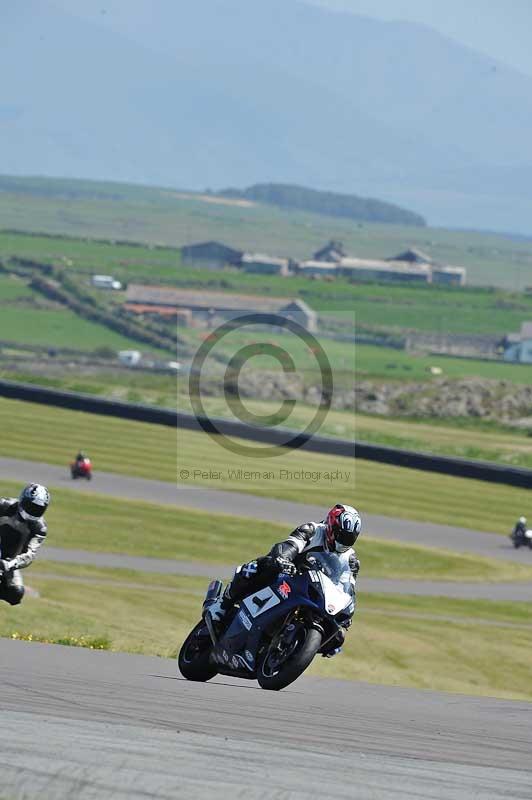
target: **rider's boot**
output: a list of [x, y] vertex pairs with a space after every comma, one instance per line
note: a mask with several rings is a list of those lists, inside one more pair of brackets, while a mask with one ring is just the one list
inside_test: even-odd
[[223, 593], [213, 598], [206, 597], [203, 607], [203, 616], [207, 610], [208, 611], [214, 623], [222, 623], [233, 604], [229, 594], [229, 585]]
[[322, 657], [329, 658], [333, 657], [341, 652], [342, 652], [342, 646], [345, 640], [345, 631], [341, 628], [334, 637], [327, 643], [326, 648], [322, 653]]

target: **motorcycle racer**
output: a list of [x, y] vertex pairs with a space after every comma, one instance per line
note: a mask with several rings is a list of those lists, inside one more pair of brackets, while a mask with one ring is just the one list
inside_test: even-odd
[[89, 460], [87, 455], [82, 451], [79, 451], [75, 459], [75, 465], [79, 467], [80, 466], [87, 460]]
[[86, 453], [80, 451], [77, 455], [74, 461], [70, 463], [71, 476], [73, 479], [82, 477], [90, 480], [92, 476], [92, 464], [90, 459]]
[[525, 535], [527, 528], [527, 519], [523, 516], [521, 516], [516, 523], [513, 530], [512, 535], [515, 538], [521, 538]]
[[47, 527], [44, 516], [50, 502], [50, 496], [47, 488], [39, 484], [32, 483], [24, 487], [18, 498], [0, 498], [0, 599], [12, 605], [18, 605], [22, 600], [25, 592], [20, 570], [29, 566], [34, 559], [39, 548], [45, 539], [47, 532]]
[[[204, 607], [204, 613], [208, 610], [213, 621], [217, 623], [222, 623], [228, 611], [238, 602], [248, 595], [268, 585], [281, 572], [291, 576], [297, 572], [296, 560], [302, 553], [315, 552], [337, 553], [347, 560], [351, 574], [350, 584], [349, 588], [353, 598], [352, 609], [346, 628], [350, 627], [355, 608], [355, 586], [360, 564], [353, 547], [361, 529], [361, 521], [359, 513], [354, 507], [338, 503], [330, 509], [325, 519], [321, 522], [308, 522], [299, 526], [284, 540], [274, 545], [268, 555], [260, 557], [237, 567], [232, 580], [227, 586], [222, 596]], [[324, 655], [329, 658], [339, 652], [345, 638], [343, 631], [330, 643], [330, 647]]]

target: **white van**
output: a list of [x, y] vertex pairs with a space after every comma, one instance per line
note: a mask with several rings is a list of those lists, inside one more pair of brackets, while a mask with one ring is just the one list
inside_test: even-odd
[[117, 290], [122, 290], [122, 284], [111, 276], [107, 275], [93, 275], [91, 281], [92, 285], [97, 288]]
[[118, 351], [118, 359], [123, 365], [130, 366], [136, 366], [141, 360], [142, 355], [140, 351], [132, 350], [127, 350], [123, 351]]

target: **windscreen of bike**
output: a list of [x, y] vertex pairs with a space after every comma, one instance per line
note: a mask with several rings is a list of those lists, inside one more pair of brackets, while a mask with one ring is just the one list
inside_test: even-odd
[[321, 551], [318, 551], [306, 554], [305, 564], [312, 568], [322, 571], [335, 585], [350, 593], [350, 581], [351, 573], [348, 560], [348, 554], [340, 554]]

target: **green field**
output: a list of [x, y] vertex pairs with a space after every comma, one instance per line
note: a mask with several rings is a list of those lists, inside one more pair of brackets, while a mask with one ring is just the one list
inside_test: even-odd
[[158, 279], [170, 281], [174, 280], [181, 263], [180, 249], [174, 248], [157, 248], [146, 245], [138, 246], [64, 237], [36, 236], [14, 233], [3, 230], [0, 234], [0, 258], [16, 257], [53, 264], [86, 274], [111, 274], [120, 279], [129, 280], [153, 280]]
[[[318, 657], [311, 666], [310, 674], [378, 683], [472, 694], [531, 700], [529, 656], [532, 645], [532, 614], [528, 605], [399, 596], [359, 595], [359, 607], [342, 653], [331, 660]], [[39, 594], [39, 598], [28, 596], [22, 605], [13, 609], [0, 603], [0, 636], [36, 640], [82, 643], [114, 650], [174, 657], [182, 641], [197, 619], [206, 584], [204, 579], [156, 575], [49, 563], [33, 566], [25, 579]]]
[[430, 367], [440, 367], [442, 377], [456, 379], [471, 376], [528, 385], [532, 382], [532, 366], [495, 361], [460, 358], [434, 355], [413, 355], [402, 350], [366, 345], [356, 345], [356, 374], [358, 378], [405, 380], [417, 380], [430, 381], [434, 379], [430, 372]]
[[87, 352], [104, 347], [116, 350], [125, 349], [138, 349], [138, 342], [94, 322], [84, 319], [65, 307], [46, 300], [37, 292], [33, 290], [21, 279], [14, 275], [7, 275], [0, 273], [0, 340], [21, 344], [73, 349]]
[[11, 188], [0, 194], [0, 214], [4, 228], [64, 234], [94, 238], [121, 239], [178, 246], [214, 239], [245, 250], [306, 258], [331, 238], [343, 241], [349, 253], [363, 257], [389, 257], [412, 245], [425, 250], [438, 261], [467, 267], [470, 283], [496, 285], [516, 290], [528, 284], [532, 258], [528, 242], [502, 235], [478, 232], [368, 224], [265, 206], [243, 206], [228, 202], [214, 202], [212, 197], [188, 194], [168, 189], [83, 181], [21, 178], [11, 182]]
[[139, 348], [139, 343], [93, 322], [84, 319], [67, 309], [37, 309], [31, 308], [0, 308], [0, 339], [27, 345], [44, 345], [59, 348], [70, 348], [81, 351], [91, 351], [103, 347], [115, 350]]
[[[363, 511], [408, 519], [447, 524], [506, 534], [518, 515], [529, 512], [530, 492], [526, 490], [370, 462], [295, 451], [281, 451], [275, 459], [261, 459], [229, 453], [205, 434], [181, 431], [176, 435], [168, 428], [15, 401], [0, 399], [0, 421], [3, 427], [2, 455], [67, 466], [77, 449], [86, 449], [93, 459], [96, 472], [103, 470], [172, 482], [185, 469], [191, 483], [215, 488], [328, 506], [340, 499], [352, 502]], [[250, 472], [239, 475], [238, 469]]]
[[69, 463], [79, 449], [88, 450], [97, 469], [149, 478], [174, 481], [176, 477], [176, 433], [167, 427], [60, 409], [37, 404], [0, 399], [0, 420], [9, 436], [2, 444], [2, 455], [30, 459], [64, 466], [67, 473]]
[[14, 301], [33, 299], [36, 295], [27, 285], [25, 281], [15, 275], [8, 275], [0, 272], [0, 304], [3, 306]]

